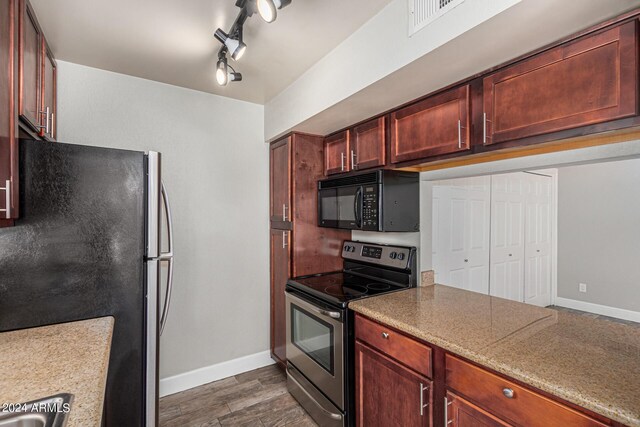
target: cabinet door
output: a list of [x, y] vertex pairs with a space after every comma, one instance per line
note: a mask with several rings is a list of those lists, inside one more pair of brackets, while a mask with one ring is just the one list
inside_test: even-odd
[[595, 35], [590, 35], [542, 53], [487, 77], [483, 79], [484, 93], [484, 144], [492, 144], [637, 115], [637, 22], [633, 21]]
[[350, 134], [350, 162], [352, 170], [359, 170], [381, 166], [385, 166], [385, 118], [382, 117], [354, 127]]
[[386, 427], [390, 426], [419, 427], [431, 426], [432, 412], [432, 386], [431, 381], [365, 345], [361, 341], [356, 341], [356, 407], [357, 427]]
[[286, 230], [271, 229], [270, 239], [271, 267], [271, 293], [271, 348], [272, 356], [282, 363], [286, 362], [286, 320], [285, 287], [290, 271], [290, 231]]
[[40, 108], [41, 104], [41, 62], [42, 58], [41, 41], [42, 35], [34, 13], [31, 7], [26, 0], [20, 0], [20, 20], [19, 73], [20, 77], [19, 90], [19, 112], [21, 119], [34, 129], [39, 131], [39, 127], [41, 120]]
[[11, 225], [13, 219], [18, 218], [18, 185], [19, 181], [18, 170], [17, 114], [15, 100], [17, 81], [17, 68], [16, 64], [17, 58], [17, 1], [9, 0], [0, 3], [0, 64], [4, 64], [0, 69], [0, 227]]
[[41, 80], [42, 84], [41, 89], [42, 96], [41, 111], [45, 113], [41, 117], [42, 123], [40, 131], [40, 136], [48, 140], [52, 141], [56, 139], [56, 80], [57, 66], [54, 58], [46, 42], [43, 37], [42, 48], [42, 75]]
[[271, 191], [270, 218], [272, 222], [279, 223], [291, 221], [291, 136], [271, 144], [270, 161], [270, 187]]
[[489, 413], [472, 404], [450, 392], [447, 392], [447, 416], [446, 425], [453, 427], [507, 427], [510, 425], [495, 417]]
[[442, 93], [396, 111], [390, 114], [391, 152], [391, 162], [396, 163], [463, 151], [470, 149], [470, 104], [469, 85], [464, 86]]
[[325, 162], [325, 174], [330, 175], [350, 171], [349, 140], [349, 136], [350, 132], [347, 130], [325, 138], [324, 146]]

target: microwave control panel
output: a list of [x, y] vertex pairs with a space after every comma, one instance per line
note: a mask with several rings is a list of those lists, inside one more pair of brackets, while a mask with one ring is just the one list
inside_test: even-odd
[[378, 225], [378, 194], [376, 186], [371, 185], [362, 187], [362, 228], [377, 229]]

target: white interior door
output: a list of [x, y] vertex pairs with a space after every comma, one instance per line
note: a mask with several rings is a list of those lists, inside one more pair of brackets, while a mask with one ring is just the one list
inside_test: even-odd
[[551, 304], [551, 264], [552, 230], [552, 185], [553, 181], [550, 176], [531, 174], [527, 174], [525, 192], [526, 197], [525, 238], [525, 262], [524, 285], [524, 302], [544, 307]]
[[525, 202], [523, 173], [496, 175], [491, 177], [491, 236], [490, 283], [489, 287], [491, 295], [518, 301], [524, 301], [524, 267], [525, 251], [524, 236]]
[[490, 177], [477, 177], [436, 182], [433, 187], [433, 248], [433, 264], [436, 282], [486, 294], [489, 290], [489, 271], [490, 235], [489, 231], [490, 201]]

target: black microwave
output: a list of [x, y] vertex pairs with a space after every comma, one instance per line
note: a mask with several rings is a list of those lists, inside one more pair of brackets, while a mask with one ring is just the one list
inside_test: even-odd
[[419, 231], [419, 173], [387, 170], [377, 170], [372, 172], [365, 172], [347, 176], [322, 180], [318, 182], [318, 225], [323, 227], [370, 231], [383, 231], [408, 232]]

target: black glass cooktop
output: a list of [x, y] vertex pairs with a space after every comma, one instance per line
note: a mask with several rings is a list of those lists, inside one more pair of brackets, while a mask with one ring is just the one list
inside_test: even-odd
[[340, 272], [327, 273], [299, 278], [290, 279], [287, 284], [289, 286], [310, 294], [322, 300], [338, 305], [342, 307], [346, 307], [348, 302], [357, 299], [387, 292], [404, 289], [407, 288], [404, 286], [386, 283], [348, 273]]

